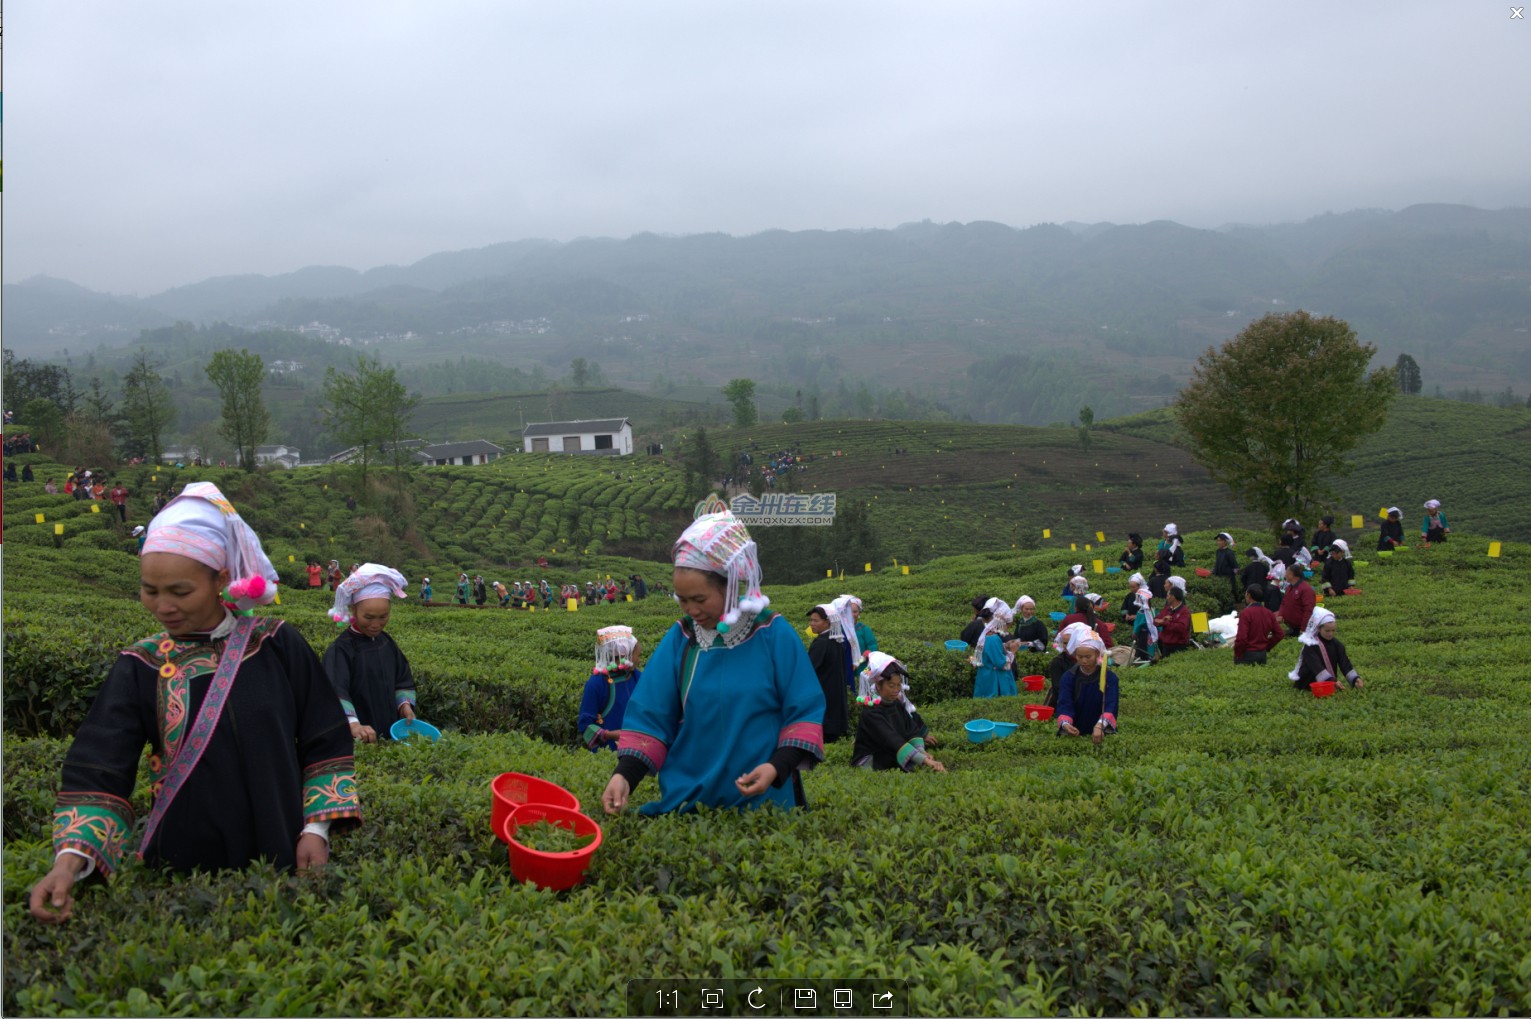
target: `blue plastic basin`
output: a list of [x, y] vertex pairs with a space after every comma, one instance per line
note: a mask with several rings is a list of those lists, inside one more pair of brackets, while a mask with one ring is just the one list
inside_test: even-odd
[[441, 735], [440, 731], [432, 725], [417, 718], [412, 721], [401, 718], [390, 727], [390, 736], [396, 741], [403, 741], [417, 736], [426, 737], [432, 742], [437, 741]]
[[973, 743], [981, 743], [989, 741], [995, 738], [995, 723], [986, 719], [979, 719], [966, 723], [965, 727], [969, 741]]

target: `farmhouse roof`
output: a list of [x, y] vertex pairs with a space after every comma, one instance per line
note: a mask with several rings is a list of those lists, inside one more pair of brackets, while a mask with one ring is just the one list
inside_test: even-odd
[[571, 434], [600, 433], [616, 433], [629, 424], [629, 418], [618, 419], [587, 419], [556, 422], [537, 422], [528, 424], [523, 431], [523, 437], [557, 436]]
[[482, 439], [425, 446], [415, 450], [415, 454], [430, 460], [453, 458], [481, 454], [500, 454], [504, 452], [503, 448]]

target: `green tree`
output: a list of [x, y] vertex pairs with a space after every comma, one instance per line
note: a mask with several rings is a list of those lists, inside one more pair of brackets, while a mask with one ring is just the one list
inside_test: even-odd
[[1347, 322], [1300, 311], [1261, 317], [1219, 350], [1208, 349], [1197, 362], [1193, 375], [1175, 404], [1176, 417], [1189, 438], [1192, 456], [1251, 509], [1263, 514], [1275, 530], [1286, 516], [1311, 517], [1328, 496], [1325, 479], [1347, 471], [1346, 453], [1365, 437], [1381, 428], [1397, 385], [1393, 368], [1366, 373], [1375, 348], [1359, 341]]
[[158, 463], [161, 457], [164, 436], [175, 425], [178, 412], [170, 393], [146, 350], [140, 348], [123, 380], [122, 432], [124, 436], [124, 450], [129, 456], [142, 455], [149, 463]]
[[693, 436], [684, 440], [682, 459], [685, 471], [688, 498], [698, 498], [712, 490], [713, 482], [719, 472], [719, 455], [708, 439], [705, 427], [699, 426]]
[[790, 424], [794, 424], [802, 422], [805, 417], [803, 409], [797, 406], [789, 406], [782, 414], [782, 422]]
[[358, 451], [353, 463], [358, 471], [359, 491], [366, 495], [369, 465], [380, 456], [387, 456], [396, 471], [402, 468], [407, 453], [401, 444], [409, 437], [410, 420], [419, 400], [408, 393], [392, 367], [384, 367], [377, 357], [358, 356], [352, 371], [342, 372], [332, 366], [326, 370], [321, 408], [328, 432], [342, 445], [355, 447]]
[[590, 365], [584, 357], [577, 357], [572, 360], [570, 374], [572, 383], [575, 388], [581, 388], [585, 387], [590, 378]]
[[46, 451], [50, 451], [57, 455], [62, 451], [56, 447], [66, 439], [67, 433], [64, 413], [54, 401], [45, 397], [34, 397], [20, 407], [20, 417], [38, 443]]
[[61, 417], [74, 412], [77, 396], [68, 367], [39, 363], [23, 358], [16, 358], [13, 351], [6, 349], [3, 353], [3, 388], [7, 407], [22, 408], [35, 399], [44, 399], [54, 404], [60, 412]]
[[262, 387], [265, 377], [264, 363], [260, 355], [242, 349], [216, 351], [204, 370], [219, 392], [222, 402], [220, 433], [234, 445], [241, 467], [248, 472], [256, 469], [255, 449], [266, 436], [270, 426], [270, 415], [263, 401]]
[[1408, 395], [1418, 395], [1422, 389], [1422, 377], [1418, 362], [1410, 355], [1405, 353], [1398, 356], [1395, 368], [1397, 375], [1399, 392]]
[[1091, 447], [1091, 438], [1090, 431], [1093, 424], [1093, 410], [1088, 405], [1080, 408], [1078, 415], [1079, 424], [1078, 433], [1083, 450], [1088, 453]]
[[756, 387], [754, 379], [736, 378], [729, 381], [723, 388], [723, 395], [732, 404], [735, 425], [739, 427], [747, 427], [757, 422], [757, 412], [754, 400]]

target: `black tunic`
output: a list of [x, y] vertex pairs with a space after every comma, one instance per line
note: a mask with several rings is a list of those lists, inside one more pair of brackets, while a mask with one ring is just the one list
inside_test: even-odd
[[[1299, 662], [1299, 674], [1295, 684], [1302, 689], [1309, 689], [1312, 683], [1322, 678], [1326, 680], [1336, 680], [1350, 675], [1354, 670], [1344, 646], [1338, 639], [1326, 640], [1319, 636], [1318, 643], [1303, 646]], [[1330, 662], [1334, 668], [1334, 674], [1324, 675], [1326, 669], [1323, 653], [1320, 649], [1320, 643], [1327, 650]]]
[[414, 683], [409, 663], [389, 634], [385, 631], [370, 639], [348, 626], [325, 651], [323, 664], [330, 683], [344, 710], [349, 706], [361, 724], [374, 728], [381, 738], [390, 738], [389, 729], [399, 717], [397, 694], [408, 692], [411, 704], [414, 700]]
[[1345, 589], [1353, 586], [1355, 573], [1352, 561], [1347, 559], [1336, 560], [1331, 558], [1325, 561], [1322, 573], [1324, 586], [1332, 588], [1332, 595], [1339, 596], [1344, 594]]
[[1029, 620], [1022, 620], [1018, 619], [1016, 623], [1014, 637], [1021, 641], [1023, 645], [1036, 641], [1041, 642], [1044, 647], [1049, 638], [1047, 628], [1040, 618], [1035, 616]]
[[1377, 551], [1390, 551], [1397, 545], [1403, 544], [1404, 540], [1403, 527], [1401, 521], [1390, 520], [1382, 522]]
[[1144, 556], [1141, 548], [1129, 549], [1120, 554], [1119, 562], [1125, 571], [1135, 572], [1141, 569]]
[[[262, 857], [289, 871], [296, 865], [296, 844], [305, 824], [305, 772], [337, 776], [332, 786], [347, 793], [354, 809], [353, 739], [317, 657], [299, 633], [277, 620], [262, 620], [250, 643], [207, 748], [166, 813], [143, 856], [178, 870], [243, 869]], [[127, 801], [131, 797], [145, 745], [162, 755], [158, 668], [135, 645], [118, 658], [67, 753], [62, 773], [61, 798], [104, 793]], [[188, 734], [212, 683], [213, 668], [187, 669], [190, 675], [186, 725]], [[227, 641], [202, 639], [190, 654], [214, 662]], [[353, 823], [359, 813], [352, 808], [334, 824]]]
[[1241, 574], [1241, 590], [1246, 590], [1256, 584], [1266, 588], [1269, 568], [1263, 561], [1257, 559], [1250, 562], [1243, 567]]
[[1334, 541], [1336, 537], [1333, 531], [1322, 526], [1314, 532], [1310, 546], [1322, 549], [1327, 551]]
[[808, 651], [810, 661], [818, 678], [825, 701], [823, 724], [823, 738], [825, 742], [837, 740], [847, 734], [849, 727], [847, 700], [847, 678], [845, 674], [846, 649], [842, 643], [834, 641], [826, 633], [816, 636]]
[[910, 714], [902, 702], [885, 701], [874, 706], [863, 709], [859, 719], [851, 760], [857, 763], [870, 756], [873, 770], [888, 770], [901, 767], [906, 771], [914, 769], [920, 763], [915, 758], [915, 751], [923, 752], [922, 748], [914, 747], [905, 753], [904, 764], [899, 763], [899, 753], [911, 740], [924, 738], [929, 730], [917, 712]]
[[983, 619], [976, 617], [961, 631], [959, 638], [972, 648], [987, 624]]

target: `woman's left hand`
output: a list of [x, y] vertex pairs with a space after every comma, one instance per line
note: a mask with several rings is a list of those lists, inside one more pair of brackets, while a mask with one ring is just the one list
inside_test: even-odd
[[399, 715], [410, 722], [415, 721], [415, 714], [411, 703], [405, 702], [399, 706]]
[[296, 849], [296, 863], [298, 872], [321, 868], [327, 863], [329, 852], [328, 842], [318, 834], [307, 833], [300, 836]]
[[775, 767], [769, 763], [764, 763], [736, 780], [736, 785], [744, 796], [755, 796], [765, 792], [772, 786], [778, 776]]

